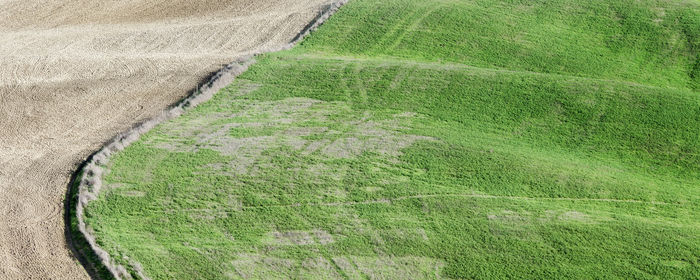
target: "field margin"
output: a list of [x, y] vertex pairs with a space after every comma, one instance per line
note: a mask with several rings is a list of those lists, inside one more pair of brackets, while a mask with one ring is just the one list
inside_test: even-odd
[[124, 149], [139, 139], [141, 135], [149, 131], [159, 124], [182, 115], [186, 110], [194, 107], [210, 99], [220, 90], [231, 83], [251, 65], [255, 62], [255, 56], [266, 53], [287, 50], [292, 48], [339, 10], [344, 5], [350, 0], [337, 0], [324, 6], [315, 18], [308, 24], [287, 44], [277, 48], [268, 49], [242, 56], [210, 76], [207, 82], [194, 90], [183, 99], [152, 118], [136, 124], [130, 129], [114, 137], [101, 148], [86, 159], [74, 173], [68, 187], [65, 203], [65, 208], [66, 239], [70, 245], [73, 252], [92, 278], [101, 279], [105, 278], [124, 279], [131, 279], [135, 276], [140, 279], [149, 279], [138, 262], [130, 261], [128, 268], [118, 262], [105, 250], [97, 244], [95, 233], [85, 222], [85, 208], [91, 201], [96, 200], [103, 185], [102, 180], [106, 165], [114, 154]]

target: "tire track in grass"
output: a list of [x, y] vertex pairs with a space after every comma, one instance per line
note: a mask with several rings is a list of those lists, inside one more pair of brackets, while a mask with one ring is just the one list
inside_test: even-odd
[[397, 38], [393, 40], [393, 43], [386, 49], [394, 51], [396, 48], [403, 40], [406, 36], [412, 32], [429, 16], [439, 9], [443, 7], [444, 3], [439, 5], [435, 5], [425, 12], [419, 17], [418, 17], [405, 29], [401, 32]]

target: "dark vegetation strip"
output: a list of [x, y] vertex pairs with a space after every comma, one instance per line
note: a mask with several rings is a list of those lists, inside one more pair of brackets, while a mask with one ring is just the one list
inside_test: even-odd
[[102, 280], [113, 279], [112, 275], [106, 266], [102, 262], [79, 229], [76, 213], [78, 200], [78, 189], [85, 164], [91, 160], [91, 155], [86, 161], [81, 164], [71, 176], [69, 183], [67, 187], [66, 198], [64, 202], [64, 208], [65, 234], [67, 243], [70, 248], [72, 254], [81, 264], [86, 270], [89, 276], [93, 279]]

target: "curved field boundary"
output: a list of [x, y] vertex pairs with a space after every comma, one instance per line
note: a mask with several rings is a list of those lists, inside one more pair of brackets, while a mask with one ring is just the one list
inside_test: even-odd
[[[97, 278], [104, 274], [108, 274], [116, 279], [133, 279], [131, 271], [139, 278], [149, 279], [143, 272], [140, 264], [132, 260], [128, 265], [130, 269], [119, 263], [97, 244], [95, 235], [92, 229], [87, 226], [84, 219], [84, 209], [90, 202], [97, 199], [102, 186], [102, 176], [104, 172], [104, 167], [109, 161], [112, 155], [122, 150], [139, 139], [141, 135], [149, 131], [160, 123], [182, 115], [186, 110], [210, 99], [218, 91], [229, 84], [255, 61], [254, 56], [262, 53], [279, 51], [289, 49], [297, 44], [311, 32], [322, 24], [350, 0], [339, 0], [326, 6], [291, 42], [284, 46], [276, 49], [272, 49], [239, 58], [213, 75], [210, 80], [199, 88], [194, 90], [190, 95], [152, 119], [140, 123], [113, 138], [97, 152], [92, 155], [76, 173], [76, 179], [70, 187], [77, 197], [75, 203], [75, 215], [70, 215], [70, 219], [76, 218], [77, 222], [77, 230], [67, 230], [67, 238], [77, 251], [83, 246], [76, 244], [77, 238], [86, 243], [88, 248], [92, 252], [81, 252], [86, 269], [93, 272], [92, 276]], [[74, 209], [67, 209], [68, 214]], [[81, 235], [74, 238], [75, 233]], [[71, 208], [72, 203], [67, 203]]]

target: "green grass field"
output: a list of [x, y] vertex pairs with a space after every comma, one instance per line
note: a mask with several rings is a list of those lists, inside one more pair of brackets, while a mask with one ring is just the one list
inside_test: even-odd
[[152, 279], [292, 278], [407, 279], [460, 278], [494, 279], [513, 278], [579, 278], [696, 279], [700, 277], [700, 3], [696, 1], [571, 1], [353, 0], [294, 50], [265, 55], [235, 82], [208, 101], [175, 120], [160, 125], [114, 158], [105, 179], [109, 187], [87, 210], [87, 222], [95, 230], [100, 244], [124, 263], [137, 260]]

